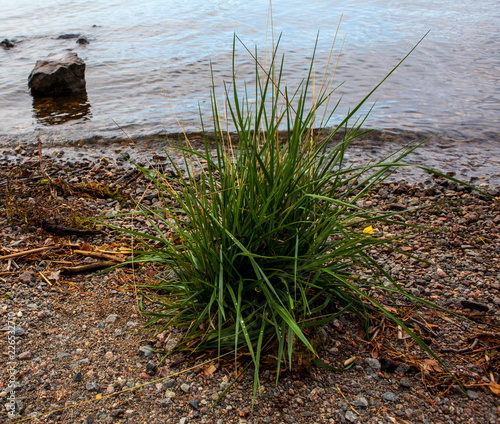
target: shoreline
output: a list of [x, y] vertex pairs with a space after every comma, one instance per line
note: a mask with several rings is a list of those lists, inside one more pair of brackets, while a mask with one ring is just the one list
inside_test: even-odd
[[[494, 189], [500, 188], [500, 134], [492, 133], [490, 138], [481, 138], [465, 140], [456, 140], [446, 135], [435, 135], [427, 133], [395, 129], [373, 130], [368, 134], [353, 141], [346, 153], [346, 163], [365, 163], [386, 157], [410, 143], [417, 143], [428, 140], [406, 159], [409, 164], [431, 168], [444, 173], [452, 174], [464, 182]], [[154, 135], [131, 137], [115, 137], [109, 138], [96, 136], [86, 139], [57, 143], [52, 143], [40, 138], [44, 160], [72, 163], [79, 163], [83, 161], [98, 161], [103, 157], [113, 161], [121, 160], [123, 154], [138, 163], [156, 164], [166, 161], [166, 151], [176, 156], [174, 145], [184, 142], [185, 137], [197, 147], [202, 148], [204, 134], [200, 132], [180, 133], [171, 132]], [[0, 145], [0, 162], [18, 163], [29, 157], [38, 159], [38, 140], [6, 146]], [[421, 183], [430, 184], [428, 174], [413, 167], [408, 167], [389, 181], [406, 180], [410, 183]], [[208, 139], [213, 143], [213, 133], [206, 132]]]

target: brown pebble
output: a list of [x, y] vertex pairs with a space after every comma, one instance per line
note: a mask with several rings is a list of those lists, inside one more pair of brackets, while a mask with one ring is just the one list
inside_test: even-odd
[[25, 351], [18, 355], [18, 359], [23, 360], [28, 360], [32, 358], [32, 355], [30, 351]]

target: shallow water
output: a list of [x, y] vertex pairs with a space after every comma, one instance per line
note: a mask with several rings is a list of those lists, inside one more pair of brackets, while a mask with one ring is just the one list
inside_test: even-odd
[[[230, 77], [233, 33], [237, 33], [249, 48], [270, 46], [268, 0], [245, 1], [241, 0], [146, 0], [139, 2], [128, 0], [49, 0], [42, 2], [0, 0], [0, 39], [8, 38], [17, 44], [13, 49], [0, 49], [0, 107], [2, 111], [0, 142], [9, 144], [14, 140], [34, 140], [38, 135], [45, 141], [64, 141], [98, 136], [133, 135], [200, 129], [199, 109], [209, 113], [210, 62], [218, 88]], [[423, 0], [418, 2], [410, 0], [349, 0], [333, 2], [322, 0], [273, 0], [273, 25], [275, 37], [282, 32], [281, 50], [286, 56], [284, 80], [294, 88], [305, 75], [317, 33], [320, 32], [316, 62], [317, 73], [322, 75], [341, 16], [342, 20], [333, 53], [337, 56], [342, 48], [334, 82], [341, 85], [333, 98], [344, 97], [338, 114], [343, 114], [366, 94], [418, 41], [427, 31], [432, 30], [418, 48], [373, 97], [378, 102], [365, 125], [376, 128], [397, 128], [450, 135], [454, 138], [498, 139], [500, 124], [498, 119], [500, 83], [500, 11], [496, 0], [477, 0], [472, 8], [470, 1]], [[37, 60], [50, 53], [73, 50], [86, 61], [87, 97], [80, 104], [62, 105], [50, 100], [34, 105], [27, 87], [27, 78]], [[254, 68], [244, 48], [237, 46], [237, 74], [249, 82]], [[60, 35], [70, 33], [85, 36], [91, 44], [78, 46], [74, 39], [57, 39]]]

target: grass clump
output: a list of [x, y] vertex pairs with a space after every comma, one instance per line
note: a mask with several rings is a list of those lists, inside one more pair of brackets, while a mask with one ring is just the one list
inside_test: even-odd
[[[350, 142], [366, 132], [361, 129], [362, 121], [350, 122], [375, 89], [340, 122], [326, 133], [315, 131], [318, 115], [323, 113], [323, 124], [335, 114], [336, 105], [324, 116], [334, 91], [324, 84], [312, 97], [314, 58], [301, 85], [292, 91], [282, 83], [284, 60], [278, 59], [276, 47], [266, 68], [256, 53], [251, 55], [255, 61], [254, 86], [240, 85], [233, 65], [233, 78], [225, 87], [224, 101], [220, 104], [213, 88], [212, 105], [216, 144], [205, 142], [204, 149], [196, 150], [187, 143], [180, 148], [185, 164], [176, 167], [176, 176], [168, 176], [143, 168], [162, 193], [164, 207], [160, 210], [143, 210], [156, 233], [152, 235], [130, 232], [141, 237], [149, 248], [134, 260], [162, 264], [170, 273], [160, 282], [151, 286], [158, 295], [153, 299], [157, 307], [142, 311], [152, 317], [150, 323], [185, 327], [183, 338], [176, 348], [194, 350], [213, 348], [223, 351], [248, 352], [255, 369], [255, 391], [258, 387], [260, 366], [264, 352], [269, 351], [277, 358], [277, 369], [292, 366], [300, 349], [304, 348], [315, 356], [319, 329], [340, 314], [348, 311], [358, 316], [367, 327], [373, 313], [388, 317], [410, 333], [428, 351], [427, 347], [395, 315], [376, 300], [376, 293], [400, 294], [412, 301], [418, 300], [400, 289], [371, 254], [371, 249], [378, 246], [393, 248], [397, 240], [373, 236], [372, 229], [379, 222], [391, 222], [392, 212], [368, 211], [358, 206], [359, 200], [387, 178], [415, 146], [400, 151], [385, 160], [362, 166], [345, 167], [344, 156]], [[226, 118], [220, 110], [226, 110], [235, 132], [231, 135], [226, 130]], [[195, 164], [202, 164], [202, 171], [197, 173]], [[332, 145], [332, 138], [341, 138]]]

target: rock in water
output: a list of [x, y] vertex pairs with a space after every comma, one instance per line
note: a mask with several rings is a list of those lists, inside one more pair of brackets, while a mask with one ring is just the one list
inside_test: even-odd
[[5, 39], [4, 40], [0, 42], [0, 46], [1, 46], [6, 49], [10, 49], [16, 46], [15, 45], [11, 40]]
[[64, 96], [69, 96], [85, 92], [86, 88], [85, 73], [85, 63], [76, 53], [70, 52], [65, 54], [51, 54], [45, 59], [37, 61], [34, 68], [29, 77], [28, 84], [33, 97]]

